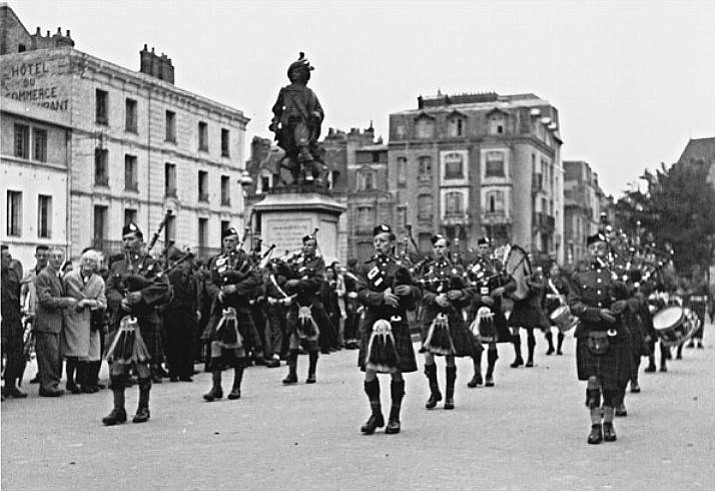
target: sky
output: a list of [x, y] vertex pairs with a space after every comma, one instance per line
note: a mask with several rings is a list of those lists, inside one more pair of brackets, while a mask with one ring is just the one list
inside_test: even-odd
[[635, 183], [645, 169], [676, 162], [690, 138], [715, 137], [715, 1], [537, 1], [383, 1], [369, 0], [353, 1], [101, 0], [25, 0], [7, 2], [32, 34], [39, 25], [43, 32], [70, 29], [76, 49], [138, 71], [140, 51], [145, 43], [172, 58], [177, 86], [242, 110], [251, 120], [247, 129], [247, 143], [255, 136], [269, 137], [270, 110], [281, 86], [287, 84], [286, 69], [302, 50], [315, 67], [310, 84], [320, 99], [326, 113], [324, 128], [367, 128], [372, 120], [377, 134], [387, 138], [389, 113], [416, 108], [418, 95], [493, 91], [501, 94], [534, 93], [559, 109], [563, 160], [585, 160], [596, 170], [605, 193], [620, 196], [628, 183]]

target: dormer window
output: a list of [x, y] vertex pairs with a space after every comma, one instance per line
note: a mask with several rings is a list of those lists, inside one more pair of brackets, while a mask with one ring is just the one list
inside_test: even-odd
[[458, 114], [454, 114], [449, 117], [447, 126], [448, 136], [451, 137], [460, 137], [464, 136], [465, 130], [465, 118]]
[[428, 139], [433, 138], [434, 134], [434, 118], [424, 113], [416, 118], [415, 126], [416, 138], [421, 139]]
[[503, 111], [498, 109], [494, 109], [487, 114], [489, 123], [489, 133], [492, 135], [501, 135], [506, 133], [506, 127], [507, 115]]

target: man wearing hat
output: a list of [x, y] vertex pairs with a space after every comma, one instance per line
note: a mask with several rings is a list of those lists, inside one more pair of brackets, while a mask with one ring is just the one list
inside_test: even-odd
[[114, 400], [114, 409], [102, 420], [105, 425], [113, 425], [126, 422], [127, 416], [124, 406], [125, 400], [124, 393], [129, 369], [133, 367], [138, 376], [139, 396], [138, 409], [132, 421], [136, 423], [146, 422], [150, 418], [149, 405], [149, 398], [151, 387], [151, 373], [150, 362], [155, 362], [162, 356], [159, 330], [160, 318], [156, 308], [170, 301], [171, 291], [167, 278], [159, 273], [159, 264], [150, 256], [143, 251], [143, 233], [136, 224], [130, 222], [123, 228], [122, 239], [124, 250], [124, 257], [113, 262], [108, 272], [106, 294], [108, 307], [112, 313], [111, 326], [114, 331], [107, 354], [107, 359], [110, 364], [110, 379]]
[[235, 228], [229, 226], [222, 234], [223, 253], [210, 259], [208, 267], [209, 273], [205, 288], [212, 300], [211, 317], [202, 338], [210, 342], [210, 363], [213, 385], [209, 392], [202, 397], [210, 403], [224, 396], [221, 384], [222, 370], [228, 365], [234, 368], [233, 386], [227, 398], [233, 400], [241, 398], [241, 386], [246, 360], [247, 350], [246, 345], [249, 340], [256, 343], [257, 335], [251, 314], [251, 305], [250, 300], [253, 293], [261, 284], [261, 277], [251, 263], [247, 253], [239, 247], [239, 236]]
[[289, 296], [294, 295], [287, 316], [287, 329], [286, 333], [289, 339], [289, 349], [288, 360], [289, 372], [283, 383], [287, 385], [297, 383], [297, 362], [299, 347], [302, 345], [309, 355], [309, 368], [306, 383], [311, 384], [316, 382], [316, 371], [318, 359], [318, 340], [321, 332], [325, 332], [332, 327], [325, 311], [321, 296], [321, 290], [325, 275], [325, 264], [323, 258], [317, 255], [317, 238], [312, 235], [303, 236], [302, 254], [290, 265], [292, 269], [292, 276], [285, 284], [285, 291]]
[[[486, 387], [494, 386], [494, 371], [498, 356], [497, 343], [511, 342], [511, 335], [502, 307], [503, 296], [516, 290], [516, 283], [514, 279], [504, 273], [502, 264], [492, 257], [491, 245], [488, 238], [484, 237], [478, 240], [478, 258], [468, 269], [469, 278], [477, 285], [477, 291], [468, 313], [468, 325], [474, 321], [480, 309], [484, 307], [491, 313], [492, 325], [496, 333], [488, 340], [475, 340], [478, 345], [473, 348], [474, 377], [467, 383], [468, 387], [473, 388], [484, 383]], [[481, 369], [481, 361], [482, 355], [481, 342], [487, 344], [487, 364], [486, 380], [482, 380]]]
[[622, 402], [630, 374], [631, 359], [628, 328], [620, 319], [620, 314], [627, 308], [627, 293], [625, 285], [613, 279], [606, 262], [608, 251], [607, 239], [603, 234], [598, 233], [587, 238], [589, 266], [585, 270], [575, 272], [572, 276], [568, 304], [573, 314], [581, 319], [573, 335], [577, 340], [576, 354], [578, 379], [587, 381], [586, 396], [586, 405], [589, 409], [592, 427], [587, 440], [589, 444], [598, 444], [604, 441], [616, 441], [616, 435], [613, 424], [615, 410]]
[[374, 257], [360, 266], [358, 273], [357, 300], [365, 309], [362, 324], [362, 337], [359, 358], [360, 369], [365, 372], [364, 389], [370, 403], [371, 415], [360, 431], [367, 435], [373, 434], [376, 429], [386, 425], [382, 414], [378, 373], [389, 373], [391, 377], [391, 405], [385, 434], [398, 434], [401, 429], [400, 413], [405, 385], [403, 374], [418, 371], [407, 319], [407, 310], [413, 310], [421, 297], [421, 289], [414, 285], [408, 269], [393, 257], [395, 237], [389, 225], [382, 224], [374, 227], [373, 234]]

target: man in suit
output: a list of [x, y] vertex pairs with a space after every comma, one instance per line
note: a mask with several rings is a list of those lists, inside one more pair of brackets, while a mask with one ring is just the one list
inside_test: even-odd
[[60, 354], [59, 343], [63, 320], [62, 309], [75, 306], [76, 299], [66, 296], [64, 286], [60, 277], [60, 269], [66, 256], [61, 248], [51, 248], [47, 267], [39, 273], [36, 280], [37, 302], [34, 330], [36, 338], [36, 351], [40, 377], [40, 384], [39, 395], [45, 397], [56, 397], [61, 395], [65, 392], [59, 388], [62, 364]]

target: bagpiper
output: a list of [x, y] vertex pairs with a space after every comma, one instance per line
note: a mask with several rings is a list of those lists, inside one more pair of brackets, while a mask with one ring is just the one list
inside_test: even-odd
[[222, 253], [211, 258], [208, 265], [209, 273], [205, 288], [212, 301], [211, 315], [202, 338], [210, 344], [210, 361], [209, 365], [212, 375], [212, 387], [203, 397], [208, 403], [223, 398], [223, 390], [221, 385], [223, 369], [227, 366], [234, 367], [234, 377], [231, 391], [227, 399], [234, 400], [241, 397], [241, 386], [247, 355], [246, 344], [249, 339], [256, 342], [257, 335], [251, 314], [250, 299], [255, 290], [261, 287], [261, 278], [249, 259], [248, 255], [239, 245], [239, 236], [235, 228], [229, 227], [222, 232]]
[[364, 388], [371, 406], [371, 415], [360, 431], [367, 435], [373, 434], [377, 428], [385, 426], [381, 405], [378, 373], [389, 373], [391, 377], [391, 407], [385, 433], [390, 434], [400, 433], [401, 428], [400, 413], [405, 385], [403, 374], [418, 371], [407, 319], [407, 310], [415, 308], [421, 296], [421, 291], [413, 282], [409, 271], [392, 256], [395, 241], [395, 237], [389, 225], [381, 224], [373, 229], [374, 256], [359, 268], [358, 275], [357, 300], [365, 308], [362, 321], [362, 338], [358, 364], [365, 373]]
[[160, 273], [158, 265], [151, 256], [143, 252], [143, 233], [135, 223], [129, 223], [123, 228], [122, 235], [125, 256], [113, 262], [109, 271], [106, 292], [107, 303], [112, 312], [112, 324], [114, 334], [106, 352], [106, 357], [109, 364], [111, 388], [113, 392], [114, 408], [102, 421], [106, 425], [113, 425], [126, 422], [127, 416], [124, 406], [126, 381], [129, 369], [133, 368], [138, 377], [139, 395], [138, 409], [132, 421], [136, 423], [146, 422], [150, 418], [149, 399], [151, 387], [151, 374], [150, 363], [159, 346], [159, 333], [160, 319], [156, 308], [170, 301], [170, 286], [167, 278]]

